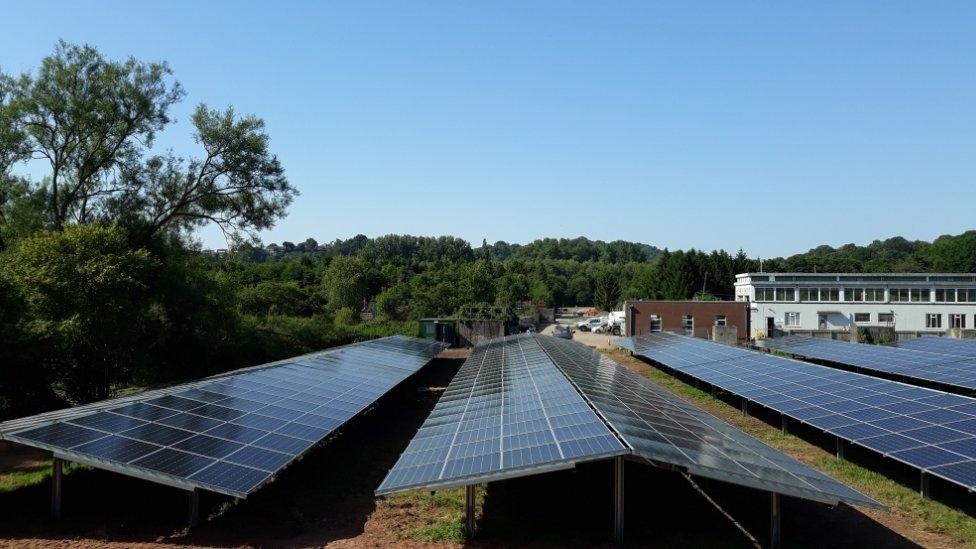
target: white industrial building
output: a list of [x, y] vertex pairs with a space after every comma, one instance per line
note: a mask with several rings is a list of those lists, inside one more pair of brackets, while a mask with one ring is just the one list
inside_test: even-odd
[[749, 301], [751, 338], [782, 332], [850, 331], [853, 326], [892, 326], [896, 332], [912, 332], [920, 334], [942, 334], [952, 328], [976, 329], [976, 275], [947, 273], [931, 274], [905, 273], [782, 273], [757, 272], [736, 275], [735, 289], [736, 301]]

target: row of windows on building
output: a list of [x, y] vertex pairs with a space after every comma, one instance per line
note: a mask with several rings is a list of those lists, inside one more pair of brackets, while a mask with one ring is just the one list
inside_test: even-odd
[[[681, 324], [682, 332], [687, 335], [694, 335], [694, 329], [695, 321], [693, 315], [683, 315]], [[649, 320], [650, 324], [649, 329], [650, 332], [662, 332], [662, 320], [660, 315], [650, 315]], [[727, 315], [715, 315], [713, 326], [727, 326]]]
[[[938, 313], [930, 313], [925, 315], [926, 321], [926, 327], [931, 328], [940, 329], [945, 327], [952, 328], [967, 328], [966, 314], [956, 313], [945, 315]], [[801, 324], [801, 313], [797, 312], [786, 312], [784, 315], [784, 326], [789, 327], [799, 327]], [[853, 319], [856, 324], [867, 324], [872, 322], [872, 313], [853, 313]], [[889, 312], [887, 313], [877, 313], [877, 323], [882, 324], [892, 324], [894, 321], [894, 314]], [[943, 325], [943, 315], [947, 320], [947, 324]], [[976, 325], [976, 315], [974, 315], [974, 325]]]
[[[839, 288], [755, 288], [755, 301], [795, 302], [798, 294], [800, 302], [886, 302], [885, 288], [844, 288], [843, 297]], [[932, 293], [931, 289], [913, 288], [890, 288], [887, 302], [932, 302]], [[934, 294], [934, 301], [940, 303], [976, 303], [976, 289], [935, 289]]]

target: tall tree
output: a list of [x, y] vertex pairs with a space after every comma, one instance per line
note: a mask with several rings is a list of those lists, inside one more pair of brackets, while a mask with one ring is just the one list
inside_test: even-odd
[[594, 305], [602, 310], [607, 311], [613, 310], [617, 305], [620, 299], [621, 294], [619, 280], [616, 274], [611, 269], [607, 268], [598, 273], [594, 294]]
[[183, 89], [177, 82], [167, 82], [171, 71], [166, 63], [144, 63], [131, 58], [123, 62], [106, 60], [94, 47], [73, 45], [60, 41], [52, 55], [44, 58], [36, 75], [24, 74], [18, 79], [7, 104], [0, 106], [0, 118], [13, 118], [15, 127], [26, 137], [25, 145], [32, 158], [46, 161], [51, 169], [45, 180], [48, 221], [53, 228], [61, 229], [70, 221], [87, 222], [102, 200], [118, 191], [109, 173], [137, 162], [142, 148], [151, 146], [156, 133], [170, 121], [167, 109], [183, 97]]

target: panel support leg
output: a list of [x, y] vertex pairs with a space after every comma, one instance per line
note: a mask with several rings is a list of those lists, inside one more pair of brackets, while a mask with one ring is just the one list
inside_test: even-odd
[[625, 495], [625, 481], [624, 477], [625, 469], [625, 462], [623, 456], [618, 456], [614, 458], [614, 540], [617, 542], [622, 542], [624, 537]]
[[475, 519], [476, 485], [467, 485], [465, 488], [465, 525], [466, 531], [469, 537], [473, 537], [475, 533], [476, 520]]
[[188, 511], [188, 524], [190, 528], [197, 526], [199, 522], [199, 489], [193, 489], [188, 491], [188, 498], [189, 502]]
[[770, 499], [771, 504], [770, 511], [770, 549], [778, 549], [781, 545], [781, 524], [780, 501], [780, 494], [770, 492]]
[[929, 499], [930, 495], [930, 478], [928, 474], [923, 471], [920, 476], [920, 494], [924, 499]]
[[837, 436], [836, 441], [836, 457], [839, 459], [844, 459], [845, 455], [845, 447], [844, 440]]
[[745, 398], [741, 398], [741, 411], [743, 415], [748, 415], [748, 402]]
[[782, 414], [781, 415], [781, 430], [783, 434], [788, 434], [788, 419], [786, 415]]
[[56, 520], [61, 518], [61, 491], [63, 472], [63, 460], [55, 456], [52, 461], [52, 482], [51, 509], [52, 517]]

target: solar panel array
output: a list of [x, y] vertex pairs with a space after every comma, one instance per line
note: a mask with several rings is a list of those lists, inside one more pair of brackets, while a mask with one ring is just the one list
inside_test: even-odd
[[432, 412], [377, 490], [381, 494], [415, 487], [441, 488], [494, 480], [531, 472], [569, 467], [578, 462], [624, 454], [628, 451], [555, 366], [534, 338], [517, 336], [493, 340], [476, 348], [457, 374]]
[[530, 474], [571, 466], [576, 462], [630, 454], [658, 463], [681, 466], [694, 474], [756, 488], [833, 504], [842, 501], [866, 505], [878, 503], [744, 434], [579, 343], [538, 335], [520, 335], [490, 342], [476, 348], [420, 430], [376, 492], [381, 494], [413, 488], [437, 489]]
[[554, 338], [539, 338], [544, 348], [560, 369], [607, 420], [612, 427], [633, 449], [634, 454], [648, 460], [681, 466], [691, 474], [831, 504], [840, 501], [878, 507], [876, 502], [843, 484], [746, 434], [625, 368], [596, 350], [578, 343]]
[[764, 341], [766, 347], [799, 356], [829, 361], [862, 369], [900, 376], [903, 378], [924, 381], [969, 390], [976, 390], [976, 358], [967, 358], [904, 348], [862, 344], [855, 344], [836, 340], [803, 336], [788, 336], [780, 338], [771, 338]]
[[[128, 398], [78, 410], [55, 413], [58, 420], [3, 433], [3, 438], [47, 450], [68, 460], [99, 466], [177, 486], [198, 488], [243, 498], [266, 482], [270, 477], [430, 361], [445, 346], [426, 340], [396, 336], [306, 355], [264, 367], [252, 368], [147, 394], [144, 398]], [[37, 422], [20, 420], [20, 425]]]
[[728, 346], [719, 343], [666, 333], [633, 337], [634, 352], [728, 392], [758, 403], [785, 416], [807, 424], [925, 472], [971, 489], [976, 489], [976, 399]]
[[925, 336], [917, 338], [901, 341], [897, 343], [898, 348], [963, 357], [970, 358], [976, 358], [976, 340], [941, 337]]

